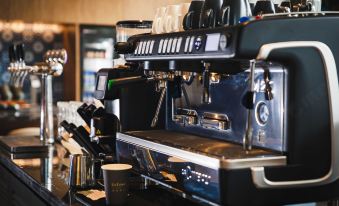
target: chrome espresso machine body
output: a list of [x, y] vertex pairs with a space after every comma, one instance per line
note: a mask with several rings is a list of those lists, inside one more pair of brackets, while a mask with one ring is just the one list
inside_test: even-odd
[[[154, 110], [165, 107], [166, 128], [162, 130], [132, 131], [117, 133], [117, 156], [120, 162], [132, 164], [135, 171], [146, 177], [195, 200], [214, 205], [270, 205], [329, 200], [339, 196], [339, 155], [339, 119], [338, 100], [339, 90], [336, 64], [339, 60], [339, 43], [337, 39], [339, 32], [339, 14], [331, 13], [294, 13], [292, 14], [270, 15], [233, 26], [154, 35], [147, 34], [130, 37], [124, 50], [127, 62], [137, 65], [144, 70], [144, 75], [131, 78], [122, 78], [112, 81], [98, 73], [98, 85], [107, 85], [106, 89], [118, 87], [122, 81], [146, 84], [150, 82], [154, 83], [164, 99]], [[153, 126], [157, 122], [155, 116]]]

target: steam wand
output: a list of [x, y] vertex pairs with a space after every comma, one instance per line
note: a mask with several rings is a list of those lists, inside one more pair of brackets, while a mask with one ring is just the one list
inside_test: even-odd
[[250, 68], [249, 81], [250, 89], [247, 94], [247, 102], [246, 100], [247, 113], [246, 132], [243, 138], [243, 148], [247, 151], [251, 150], [252, 148], [252, 135], [253, 137], [252, 115], [254, 107], [256, 95], [255, 97], [255, 74], [256, 60], [251, 60], [250, 63]]
[[158, 86], [161, 87], [161, 93], [158, 104], [156, 110], [154, 117], [152, 121], [151, 126], [152, 128], [156, 127], [156, 126], [158, 122], [159, 115], [162, 103], [163, 103], [166, 93], [167, 87], [167, 82], [163, 80], [162, 80], [157, 84], [161, 84]]

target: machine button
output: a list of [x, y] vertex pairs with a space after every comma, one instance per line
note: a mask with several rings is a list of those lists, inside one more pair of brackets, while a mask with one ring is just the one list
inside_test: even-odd
[[153, 50], [155, 42], [154, 40], [152, 41], [151, 42], [149, 52], [150, 56], [151, 55], [153, 54]]
[[168, 39], [165, 39], [164, 42], [162, 50], [162, 54], [165, 54], [167, 49], [168, 43]]
[[176, 51], [174, 52], [179, 53], [180, 51], [180, 50], [183, 38], [181, 37], [179, 37], [179, 38], [176, 45]]
[[175, 53], [176, 47], [178, 40], [177, 38], [174, 38], [173, 41], [171, 52], [173, 55]]
[[140, 41], [139, 43], [138, 41], [137, 46], [134, 52], [134, 55], [137, 55], [138, 50], [140, 45]]
[[143, 43], [142, 52], [141, 50], [141, 55], [144, 55], [146, 51], [147, 42], [146, 41]]
[[140, 42], [137, 54], [140, 55], [142, 50], [142, 48], [144, 44], [144, 42]]
[[195, 40], [195, 38], [193, 35], [190, 40], [189, 49], [189, 53], [192, 53]]
[[167, 49], [167, 51], [168, 55], [171, 51], [171, 49], [173, 45], [172, 46], [173, 40], [173, 38], [170, 38], [168, 42]]
[[184, 49], [184, 53], [187, 53], [188, 51], [188, 49], [190, 41], [190, 37], [186, 37], [185, 45]]
[[147, 41], [145, 53], [147, 56], [149, 53], [151, 41]]
[[195, 50], [197, 50], [197, 51], [201, 49], [202, 45], [202, 42], [203, 40], [201, 36], [198, 36], [195, 41], [194, 46], [195, 46]]
[[164, 41], [162, 38], [159, 43], [158, 52], [158, 54], [161, 54]]

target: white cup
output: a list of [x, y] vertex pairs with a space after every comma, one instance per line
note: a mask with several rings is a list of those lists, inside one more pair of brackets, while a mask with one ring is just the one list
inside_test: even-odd
[[157, 8], [156, 14], [153, 21], [152, 29], [152, 33], [156, 34], [160, 34], [164, 32], [163, 27], [163, 23], [165, 18], [166, 12], [166, 7], [159, 7], [161, 8]]
[[180, 25], [181, 25], [180, 21], [180, 17], [182, 16], [181, 6], [180, 4], [178, 5], [171, 5], [167, 6], [166, 12], [165, 19], [163, 27], [164, 31], [168, 33], [172, 32], [176, 32], [180, 30]]

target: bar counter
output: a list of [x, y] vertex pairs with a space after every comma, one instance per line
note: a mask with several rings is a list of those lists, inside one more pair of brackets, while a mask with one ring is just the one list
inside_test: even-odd
[[[49, 154], [39, 155], [31, 155], [24, 157], [16, 157], [8, 153], [2, 148], [0, 148], [0, 199], [1, 205], [50, 205], [54, 206], [67, 205], [105, 205], [105, 198], [103, 198], [93, 201], [78, 193], [80, 190], [71, 189], [67, 184], [68, 169], [61, 163], [68, 160], [60, 158], [64, 154], [62, 145], [56, 144], [49, 147]], [[149, 205], [153, 206], [180, 205], [197, 205], [197, 204], [165, 190], [156, 185], [146, 187], [147, 189], [140, 187], [132, 187], [126, 205]], [[99, 185], [94, 189], [104, 191], [103, 187]]]

